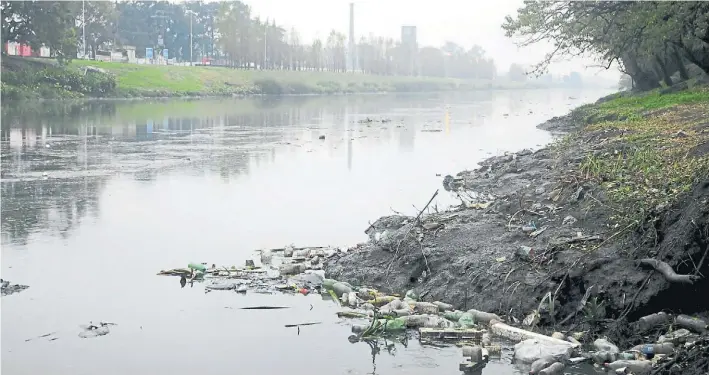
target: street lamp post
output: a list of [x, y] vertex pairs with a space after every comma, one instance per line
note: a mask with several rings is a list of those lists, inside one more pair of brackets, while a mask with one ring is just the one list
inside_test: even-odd
[[82, 0], [82, 38], [83, 54], [82, 58], [86, 59], [86, 48], [85, 27], [85, 2], [86, 1]]
[[193, 16], [196, 13], [193, 11], [188, 9], [187, 12], [189, 12], [190, 16], [190, 62], [190, 66], [193, 66], [194, 62], [193, 61]]
[[193, 11], [190, 10], [190, 66], [193, 66]]

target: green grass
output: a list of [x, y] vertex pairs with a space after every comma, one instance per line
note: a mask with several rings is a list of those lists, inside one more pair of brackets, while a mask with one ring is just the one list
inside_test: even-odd
[[[531, 82], [514, 82], [503, 79], [489, 80], [467, 80], [447, 78], [391, 76], [370, 75], [366, 74], [305, 71], [251, 70], [222, 67], [147, 65], [80, 60], [74, 60], [66, 67], [66, 71], [75, 73], [87, 66], [99, 67], [110, 73], [115, 79], [117, 87], [109, 97], [169, 97], [192, 96], [225, 96], [259, 94], [318, 94], [449, 91], [454, 90], [545, 88], [543, 84]], [[67, 92], [60, 87], [43, 88], [22, 84], [22, 74], [44, 70], [50, 70], [61, 76], [61, 69], [54, 60], [30, 58], [8, 58], [12, 64], [3, 63], [3, 70], [19, 74], [19, 82], [3, 82], [5, 88], [4, 93], [12, 93], [14, 97], [39, 97], [46, 98], [91, 96], [84, 92], [78, 93]]]
[[102, 68], [116, 75], [119, 89], [128, 94], [155, 96], [149, 94], [170, 94], [166, 96], [200, 95], [249, 94], [253, 93], [268, 94], [312, 94], [437, 91], [498, 88], [518, 88], [533, 87], [533, 85], [502, 81], [468, 80], [422, 77], [385, 76], [346, 73], [304, 71], [250, 70], [221, 67], [144, 65], [75, 60], [69, 67], [82, 67], [88, 65]]
[[641, 224], [658, 215], [662, 209], [670, 206], [683, 194], [687, 193], [700, 178], [709, 175], [709, 155], [696, 151], [709, 142], [709, 134], [702, 127], [709, 117], [709, 89], [705, 86], [668, 94], [654, 92], [643, 95], [617, 98], [598, 105], [585, 106], [579, 110], [588, 125], [576, 137], [588, 140], [595, 134], [607, 138], [593, 154], [589, 153], [579, 165], [579, 172], [582, 179], [600, 184], [605, 191], [609, 202], [616, 213], [612, 219], [617, 225]]

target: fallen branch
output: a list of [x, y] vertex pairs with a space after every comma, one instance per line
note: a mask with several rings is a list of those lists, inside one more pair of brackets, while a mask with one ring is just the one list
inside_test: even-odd
[[647, 259], [639, 259], [640, 264], [650, 266], [663, 275], [669, 282], [692, 284], [696, 281], [700, 279], [700, 277], [693, 275], [679, 275], [674, 271], [670, 265], [665, 262], [659, 261], [655, 259], [645, 258]]
[[418, 224], [420, 220], [420, 218], [423, 213], [432, 202], [438, 194], [439, 193], [439, 189], [437, 189], [430, 199], [420, 212], [418, 214], [415, 219], [415, 220]]
[[290, 328], [304, 326], [314, 325], [321, 324], [321, 322], [309, 322], [309, 323], [291, 324], [286, 324], [285, 326], [286, 328]]
[[286, 309], [290, 307], [278, 306], [255, 306], [253, 307], [243, 307], [239, 309], [252, 310], [262, 310], [281, 309]]
[[699, 262], [699, 263], [696, 267], [696, 274], [694, 274], [698, 276], [701, 275], [701, 271], [700, 271], [703, 266], [708, 254], [709, 254], [709, 246], [707, 246], [703, 255]]
[[385, 273], [385, 277], [388, 277], [390, 269], [398, 254], [400, 247], [403, 242], [408, 236], [413, 228], [418, 224], [421, 216], [426, 209], [438, 194], [440, 189], [437, 189], [428, 202], [418, 214], [414, 220], [415, 223], [411, 225], [405, 234], [401, 239], [397, 245], [394, 255], [388, 265]]

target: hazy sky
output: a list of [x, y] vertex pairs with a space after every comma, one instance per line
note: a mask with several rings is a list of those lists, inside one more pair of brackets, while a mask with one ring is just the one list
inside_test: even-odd
[[[445, 0], [427, 1], [381, 0], [243, 0], [252, 7], [254, 15], [271, 19], [287, 28], [294, 27], [299, 32], [302, 42], [311, 41], [315, 38], [326, 38], [330, 30], [335, 29], [347, 35], [349, 26], [349, 2], [355, 3], [355, 32], [357, 39], [372, 34], [400, 39], [401, 25], [417, 25], [419, 45], [441, 46], [445, 40], [451, 40], [467, 48], [475, 44], [482, 46], [488, 54], [496, 60], [499, 71], [506, 71], [509, 65], [503, 61], [533, 64], [539, 61], [550, 46], [544, 45], [518, 50], [513, 41], [505, 37], [501, 25], [506, 15], [511, 15], [524, 4], [522, 0]], [[555, 64], [551, 68], [552, 73], [567, 73], [572, 70], [577, 70], [586, 75], [596, 74], [600, 68], [585, 68], [595, 63], [591, 60], [577, 60]], [[617, 77], [618, 73], [614, 70], [600, 72], [605, 78]]]

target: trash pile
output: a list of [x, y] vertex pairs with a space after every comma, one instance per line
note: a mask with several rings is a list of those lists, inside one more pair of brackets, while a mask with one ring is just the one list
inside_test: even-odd
[[177, 268], [166, 270], [161, 270], [158, 275], [180, 277], [180, 283], [183, 288], [187, 283], [204, 282], [206, 293], [217, 290], [228, 290], [240, 293], [252, 292], [259, 293], [292, 292], [307, 294], [313, 292], [318, 293], [325, 278], [322, 268], [323, 260], [334, 255], [339, 251], [346, 253], [347, 249], [338, 249], [327, 247], [319, 247], [297, 248], [291, 245], [284, 248], [257, 251], [257, 256], [247, 260], [244, 266], [218, 267], [213, 263], [210, 268], [206, 263], [189, 263], [186, 268]]
[[511, 317], [509, 325], [498, 315], [474, 309], [459, 311], [451, 304], [439, 301], [427, 302], [421, 300], [413, 289], [403, 295], [385, 294], [367, 286], [357, 287], [345, 282], [326, 278], [322, 266], [324, 260], [349, 249], [340, 249], [319, 247], [301, 248], [289, 246], [282, 249], [263, 250], [242, 267], [207, 267], [206, 263], [190, 263], [187, 267], [161, 271], [157, 275], [179, 276], [182, 287], [188, 282], [205, 282], [205, 293], [215, 290], [229, 290], [241, 293], [251, 292], [264, 293], [286, 292], [303, 294], [316, 293], [330, 297], [342, 307], [338, 317], [353, 319], [351, 342], [361, 341], [415, 331], [422, 343], [446, 343], [461, 346], [464, 359], [459, 369], [467, 374], [480, 374], [490, 356], [501, 355], [501, 346], [492, 342], [492, 337], [510, 340], [517, 343], [514, 347], [514, 362], [529, 368], [529, 374], [561, 375], [567, 366], [590, 362], [610, 373], [643, 375], [668, 365], [679, 352], [694, 350], [697, 342], [705, 342], [708, 329], [706, 321], [684, 315], [674, 317], [665, 313], [652, 314], [639, 320], [635, 325], [638, 332], [645, 332], [662, 327], [671, 327], [657, 340], [622, 351], [606, 338], [597, 338], [586, 348], [582, 342], [590, 343], [591, 338], [584, 332], [555, 332], [550, 336], [512, 326], [519, 321]]
[[[530, 374], [551, 375], [562, 375], [565, 368], [586, 362], [607, 373], [645, 375], [672, 366], [677, 367], [676, 359], [694, 351], [707, 340], [706, 334], [709, 330], [705, 321], [684, 315], [674, 317], [664, 313], [658, 313], [643, 318], [635, 324], [637, 331], [641, 332], [663, 326], [671, 329], [654, 342], [650, 342], [622, 351], [606, 338], [597, 338], [591, 343], [585, 332], [555, 332], [549, 336], [506, 324], [501, 317], [495, 314], [473, 309], [465, 311], [455, 310], [453, 305], [438, 301], [422, 302], [413, 290], [408, 291], [402, 299], [399, 295], [384, 295], [374, 289], [365, 287], [357, 288], [347, 283], [326, 278], [322, 287], [339, 300], [345, 309], [337, 314], [341, 317], [368, 320], [368, 323], [356, 323], [351, 326], [354, 334], [349, 341], [365, 340], [373, 337], [399, 333], [412, 329], [417, 330], [421, 342], [445, 342], [461, 346], [464, 360], [460, 365], [460, 370], [467, 374], [480, 374], [491, 355], [500, 355], [501, 346], [492, 344], [492, 337], [514, 341], [514, 362], [528, 369]], [[590, 345], [586, 346], [581, 341], [588, 341]]]

